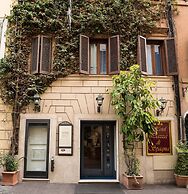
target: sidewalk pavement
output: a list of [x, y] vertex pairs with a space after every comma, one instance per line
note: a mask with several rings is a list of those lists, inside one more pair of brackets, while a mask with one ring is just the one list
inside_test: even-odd
[[33, 182], [24, 182], [18, 184], [14, 186], [0, 186], [0, 194], [188, 194], [188, 189], [184, 188], [179, 188], [175, 186], [177, 185], [145, 185], [143, 190], [129, 190], [125, 189], [122, 185], [118, 184], [86, 184], [65, 184], [53, 183]]

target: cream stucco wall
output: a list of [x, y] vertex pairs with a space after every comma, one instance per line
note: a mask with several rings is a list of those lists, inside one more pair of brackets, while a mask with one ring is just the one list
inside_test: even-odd
[[15, 1], [13, 0], [0, 0], [0, 17], [2, 17], [6, 16], [10, 14], [11, 7], [13, 2]]
[[[0, 101], [0, 152], [6, 152], [9, 150], [10, 146], [10, 139], [12, 132], [12, 127], [11, 112], [11, 108], [7, 106], [6, 107], [1, 98]], [[10, 14], [10, 11], [13, 0], [0, 0], [0, 18], [4, 18], [6, 16]], [[2, 38], [0, 46], [0, 57], [1, 59], [4, 55], [5, 43], [5, 37], [7, 21], [4, 25], [5, 27], [4, 29], [3, 27], [2, 37], [0, 37], [1, 38]]]
[[10, 147], [10, 139], [12, 132], [12, 124], [11, 111], [11, 107], [6, 106], [0, 98], [0, 153], [3, 153], [8, 151]]
[[[175, 35], [176, 41], [177, 55], [179, 70], [179, 78], [180, 92], [181, 108], [181, 112], [183, 118], [186, 111], [187, 113], [188, 109], [188, 84], [188, 39], [188, 35], [187, 37], [188, 31], [187, 21], [188, 15], [188, 2], [182, 1], [184, 0], [179, 0], [178, 3], [178, 15], [176, 15], [174, 16], [176, 29], [176, 33]], [[185, 90], [184, 91], [184, 92], [181, 91]]]
[[[112, 86], [112, 80], [110, 76], [94, 76], [73, 75], [60, 79], [53, 83], [42, 96], [41, 109], [41, 113], [35, 113], [32, 106], [25, 112], [27, 113], [21, 115], [21, 127], [20, 131], [19, 154], [20, 157], [24, 156], [25, 135], [26, 119], [50, 119], [51, 123], [50, 134], [50, 152], [49, 154], [50, 158], [54, 155], [55, 163], [55, 172], [50, 172], [50, 165], [49, 168], [49, 176], [50, 182], [78, 183], [80, 179], [80, 120], [116, 120], [117, 125], [116, 126], [117, 142], [116, 159], [117, 181], [121, 179], [121, 174], [126, 170], [124, 162], [123, 152], [120, 132], [120, 122], [114, 112], [110, 102], [110, 95], [108, 94]], [[145, 183], [156, 183], [173, 182], [173, 171], [175, 160], [174, 146], [177, 141], [177, 133], [174, 98], [172, 86], [172, 81], [171, 77], [162, 77], [153, 77], [152, 79], [156, 82], [156, 86], [152, 90], [154, 95], [158, 98], [163, 97], [168, 100], [167, 107], [162, 115], [159, 119], [166, 120], [171, 120], [172, 124], [172, 139], [173, 155], [156, 156], [147, 156], [145, 142], [138, 147], [138, 155], [141, 162], [141, 173], [144, 175]], [[57, 156], [57, 136], [58, 124], [63, 121], [68, 121], [72, 123], [74, 128], [73, 135], [73, 156]], [[104, 100], [101, 113], [97, 113], [96, 106], [97, 108], [96, 99], [98, 94], [103, 94]], [[23, 175], [23, 168], [20, 173]]]

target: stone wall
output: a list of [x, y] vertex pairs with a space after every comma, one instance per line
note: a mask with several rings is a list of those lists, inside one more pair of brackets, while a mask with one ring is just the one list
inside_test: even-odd
[[[111, 76], [96, 76], [76, 75], [72, 75], [65, 78], [59, 79], [51, 85], [41, 97], [41, 113], [34, 113], [32, 104], [25, 113], [21, 115], [20, 141], [19, 143], [20, 147], [19, 152], [20, 156], [24, 156], [25, 132], [25, 125], [26, 119], [50, 119], [51, 123], [50, 130], [50, 159], [53, 155], [55, 159], [55, 172], [49, 172], [49, 178], [51, 182], [62, 182], [77, 183], [80, 179], [80, 120], [117, 120], [116, 133], [117, 145], [118, 149], [116, 151], [117, 159], [116, 161], [117, 165], [116, 169], [118, 173], [117, 180], [121, 179], [121, 175], [126, 169], [124, 163], [122, 144], [120, 130], [121, 121], [116, 116], [111, 105], [109, 92], [112, 86], [112, 80]], [[137, 151], [141, 164], [141, 173], [144, 175], [145, 183], [164, 183], [173, 181], [173, 169], [174, 167], [176, 154], [174, 148], [177, 141], [177, 126], [175, 112], [175, 104], [172, 78], [163, 76], [161, 77], [152, 77], [152, 79], [156, 84], [152, 91], [156, 98], [163, 98], [167, 99], [167, 107], [159, 118], [161, 120], [171, 120], [172, 126], [171, 125], [172, 139], [172, 149], [173, 147], [172, 155], [154, 156], [146, 156], [146, 147], [145, 142], [138, 145]], [[57, 152], [58, 128], [58, 124], [63, 121], [70, 121], [73, 125], [73, 156], [58, 156]], [[104, 98], [104, 101], [102, 106], [101, 113], [97, 113], [97, 107], [96, 98], [98, 94], [102, 94]]]
[[11, 108], [5, 105], [1, 99], [0, 100], [0, 153], [8, 152], [8, 151], [10, 148], [10, 138], [12, 134], [12, 123], [11, 112]]

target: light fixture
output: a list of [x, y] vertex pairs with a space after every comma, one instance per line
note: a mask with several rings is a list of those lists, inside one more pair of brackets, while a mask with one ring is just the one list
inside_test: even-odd
[[36, 112], [40, 112], [40, 101], [41, 99], [38, 93], [37, 93], [33, 96], [34, 102], [34, 111]]
[[[166, 108], [166, 105], [167, 105], [167, 100], [162, 97], [159, 99], [159, 109], [156, 110], [156, 114], [158, 116], [161, 115], [165, 108]], [[160, 110], [159, 110], [160, 109]]]
[[104, 98], [101, 94], [99, 94], [96, 99], [98, 107], [97, 105], [97, 112], [100, 113], [100, 107], [102, 106]]

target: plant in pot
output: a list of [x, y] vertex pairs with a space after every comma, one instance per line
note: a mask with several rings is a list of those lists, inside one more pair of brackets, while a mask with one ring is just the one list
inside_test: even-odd
[[121, 132], [123, 136], [123, 145], [124, 149], [125, 161], [127, 168], [126, 174], [123, 175], [124, 182], [125, 186], [129, 189], [142, 189], [142, 177], [139, 173], [139, 162], [136, 156], [136, 149], [135, 145], [144, 140], [144, 135], [147, 134], [149, 135], [153, 133], [155, 129], [155, 124], [159, 121], [151, 112], [152, 109], [156, 109], [159, 105], [157, 100], [153, 96], [151, 93], [151, 89], [155, 84], [142, 76], [140, 69], [138, 65], [134, 65], [130, 67], [130, 71], [123, 71], [118, 75], [113, 76], [113, 87], [111, 92], [112, 102], [117, 115], [119, 115], [122, 121], [121, 128]]
[[180, 142], [176, 147], [177, 153], [177, 160], [174, 172], [175, 172], [175, 178], [177, 186], [182, 187], [188, 187], [188, 143], [184, 143]]
[[5, 154], [0, 157], [0, 166], [2, 166], [4, 170], [2, 173], [2, 185], [13, 185], [17, 184], [19, 179], [18, 162], [19, 160], [14, 156], [10, 154]]

